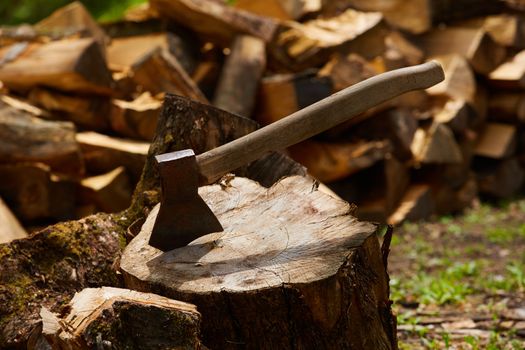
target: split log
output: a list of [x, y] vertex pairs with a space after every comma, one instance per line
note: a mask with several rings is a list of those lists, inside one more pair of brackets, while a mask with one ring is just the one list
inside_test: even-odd
[[83, 174], [84, 166], [79, 147], [75, 140], [75, 126], [69, 122], [46, 121], [32, 116], [28, 113], [8, 106], [0, 106], [0, 149], [0, 163], [25, 162], [41, 162], [49, 165], [54, 171], [75, 176]]
[[0, 244], [8, 243], [14, 240], [18, 239], [27, 238], [28, 234], [21, 224], [2, 199], [0, 197]]
[[489, 16], [484, 20], [483, 27], [492, 37], [497, 43], [504, 46], [522, 49], [525, 49], [525, 20], [520, 16], [508, 14], [500, 14], [502, 15]]
[[309, 0], [305, 1], [301, 0], [247, 0], [238, 0], [232, 5], [238, 8], [263, 16], [271, 17], [282, 20], [297, 20], [309, 13], [318, 12], [322, 6], [322, 1], [318, 0]]
[[[25, 90], [40, 85], [51, 87], [64, 91], [110, 95], [112, 82], [111, 76], [107, 68], [101, 49], [95, 40], [90, 38], [82, 38], [84, 39], [54, 41], [46, 44], [31, 44], [13, 59], [0, 66], [0, 80], [8, 87], [14, 90]], [[0, 49], [0, 57], [4, 56], [14, 48], [10, 47]]]
[[346, 56], [337, 53], [332, 59], [324, 65], [318, 73], [318, 76], [323, 77], [327, 77], [331, 80], [335, 91], [339, 91], [371, 77], [379, 73], [372, 65], [359, 55], [353, 53]]
[[165, 49], [157, 48], [146, 55], [132, 66], [131, 71], [131, 78], [134, 83], [141, 87], [142, 91], [148, 91], [154, 95], [167, 92], [185, 96], [201, 102], [207, 102], [206, 98], [184, 70], [176, 58]]
[[32, 103], [45, 109], [53, 113], [53, 116], [58, 117], [62, 119], [71, 121], [81, 127], [100, 131], [107, 130], [109, 125], [108, 116], [111, 104], [109, 97], [92, 95], [88, 96], [74, 95], [62, 93], [55, 90], [36, 88], [30, 91], [28, 98]]
[[452, 131], [446, 125], [435, 122], [427, 128], [419, 128], [416, 132], [411, 147], [415, 162], [418, 163], [430, 164], [434, 163], [462, 163], [463, 159], [461, 151], [455, 139]]
[[500, 92], [494, 92], [489, 95], [488, 102], [488, 109], [489, 119], [498, 122], [502, 122], [522, 124], [525, 123], [525, 95], [521, 92], [512, 92], [502, 91]]
[[435, 205], [435, 213], [438, 215], [447, 215], [453, 213], [458, 213], [462, 211], [466, 208], [472, 205], [474, 200], [478, 197], [478, 186], [475, 177], [472, 173], [468, 173], [468, 180], [459, 188], [453, 188], [447, 183], [442, 181], [431, 184], [433, 201]]
[[471, 124], [471, 121], [476, 118], [476, 113], [470, 105], [464, 101], [458, 100], [447, 100], [444, 105], [437, 107], [433, 114], [434, 122], [446, 125], [457, 135], [463, 134]]
[[79, 196], [82, 203], [94, 203], [102, 211], [108, 213], [118, 212], [128, 208], [131, 202], [132, 191], [129, 179], [124, 167], [121, 166], [108, 173], [101, 175], [81, 179], [80, 186]]
[[0, 195], [10, 206], [19, 219], [26, 221], [32, 221], [42, 219], [54, 219], [61, 220], [70, 219], [74, 216], [75, 204], [75, 183], [51, 173], [49, 167], [43, 164], [18, 164], [0, 165]]
[[489, 74], [488, 79], [489, 84], [497, 88], [508, 89], [519, 89], [525, 87], [525, 51], [521, 51], [510, 59], [510, 60], [504, 63], [499, 66]]
[[424, 59], [424, 55], [423, 51], [407, 39], [398, 31], [392, 31], [387, 36], [385, 40], [386, 50], [384, 54], [384, 57], [387, 64], [387, 70], [391, 70], [422, 63]]
[[[222, 223], [224, 231], [204, 236], [185, 247], [163, 253], [147, 244], [158, 208], [154, 209], [139, 233], [126, 248], [120, 265], [128, 288], [156, 293], [195, 304], [202, 315], [203, 342], [207, 346], [225, 349], [234, 349], [240, 344], [247, 348], [275, 348], [284, 349], [313, 347], [317, 349], [350, 348], [373, 349], [395, 349], [395, 336], [388, 298], [388, 286], [386, 270], [380, 257], [380, 251], [373, 224], [357, 222], [349, 213], [350, 205], [315, 190], [315, 184], [310, 180], [299, 177], [285, 178], [269, 189], [264, 188], [251, 180], [235, 177], [225, 189], [219, 185], [201, 187], [199, 191]], [[366, 312], [366, 327], [361, 326]], [[316, 263], [322, 256], [323, 264]]]
[[289, 147], [289, 153], [292, 158], [302, 164], [308, 169], [309, 173], [322, 182], [328, 183], [342, 179], [359, 171], [368, 168], [377, 162], [384, 159], [390, 153], [391, 145], [387, 142], [378, 141], [374, 142], [332, 143], [309, 140]]
[[152, 0], [150, 3], [151, 7], [161, 15], [195, 31], [211, 41], [227, 47], [238, 34], [248, 34], [259, 38], [268, 43], [273, 37], [277, 27], [277, 21], [267, 17], [258, 16], [248, 12], [234, 8], [218, 1], [208, 0]]
[[479, 137], [475, 150], [475, 155], [496, 159], [502, 159], [510, 156], [515, 153], [517, 144], [517, 136], [516, 127], [508, 124], [492, 123], [488, 123]]
[[350, 3], [357, 8], [367, 11], [382, 11], [385, 15], [387, 21], [392, 25], [413, 33], [421, 33], [430, 29], [436, 24], [480, 16], [493, 13], [499, 13], [504, 7], [503, 2], [496, 0], [457, 0], [453, 1], [445, 0], [412, 0], [408, 1], [404, 0], [396, 0], [392, 1], [384, 0], [350, 0]]
[[217, 107], [241, 116], [250, 117], [252, 114], [259, 83], [266, 66], [266, 62], [265, 43], [260, 39], [255, 37], [245, 35], [241, 35], [236, 37], [231, 46], [231, 52], [225, 62], [217, 88], [215, 92], [213, 103]]
[[269, 52], [273, 63], [279, 65], [296, 72], [313, 67], [318, 66], [327, 61], [330, 55], [336, 52], [346, 54], [351, 52], [356, 53], [366, 58], [374, 58], [383, 52], [385, 47], [385, 38], [387, 31], [381, 13], [373, 12], [360, 12], [349, 9], [337, 17], [326, 19], [315, 19], [302, 24], [291, 22], [281, 25], [272, 42], [269, 46]]
[[43, 323], [43, 334], [53, 349], [85, 349], [98, 347], [102, 344], [114, 348], [171, 349], [198, 349], [202, 347], [199, 337], [200, 316], [194, 305], [170, 299], [149, 293], [142, 293], [125, 289], [103, 287], [101, 288], [88, 288], [76, 293], [70, 302], [68, 314], [61, 319], [44, 308], [41, 312]]
[[434, 212], [434, 204], [432, 199], [430, 186], [426, 185], [420, 185], [416, 184], [409, 187], [402, 198], [398, 207], [387, 219], [387, 223], [393, 225], [398, 225], [405, 221], [415, 221], [429, 218]]
[[117, 100], [113, 100], [113, 105], [109, 116], [112, 129], [123, 136], [146, 141], [150, 141], [153, 139], [157, 125], [158, 115], [162, 106], [162, 102], [154, 98], [148, 93], [144, 93], [132, 101]]
[[444, 69], [445, 75], [444, 81], [426, 90], [431, 96], [446, 97], [458, 100], [463, 100], [472, 103], [474, 102], [477, 89], [477, 85], [474, 73], [465, 58], [457, 54], [450, 54], [442, 56], [431, 57], [440, 63]]
[[474, 70], [478, 73], [486, 75], [493, 71], [505, 58], [506, 52], [505, 48], [495, 43], [488, 33], [482, 29], [458, 27], [449, 27], [441, 29], [437, 29], [416, 39], [416, 43], [425, 51], [428, 56], [438, 56], [456, 53], [464, 57], [471, 65]]
[[518, 193], [522, 188], [525, 177], [525, 173], [519, 162], [516, 158], [512, 157], [501, 161], [485, 159], [476, 159], [473, 167], [476, 173], [480, 193], [491, 197], [500, 199], [512, 197]]
[[30, 114], [37, 117], [44, 119], [53, 119], [52, 114], [45, 110], [35, 106], [18, 97], [15, 97], [7, 95], [0, 95], [0, 106], [6, 105]]
[[105, 47], [109, 40], [104, 31], [93, 18], [89, 12], [80, 1], [75, 1], [75, 2], [60, 8], [47, 17], [40, 21], [34, 26], [37, 31], [48, 34], [52, 36], [59, 34], [63, 36], [76, 34], [82, 37], [92, 37], [97, 41], [103, 53], [105, 51]]
[[76, 139], [80, 146], [88, 172], [96, 174], [100, 174], [109, 172], [119, 166], [124, 166], [128, 171], [133, 183], [138, 181], [144, 165], [150, 144], [149, 143], [112, 137], [92, 132], [81, 132], [76, 135]]
[[312, 70], [297, 74], [281, 74], [263, 78], [259, 90], [259, 95], [257, 99], [257, 113], [255, 119], [263, 125], [267, 125], [325, 98], [331, 95], [333, 91], [332, 81], [326, 77], [319, 77]]

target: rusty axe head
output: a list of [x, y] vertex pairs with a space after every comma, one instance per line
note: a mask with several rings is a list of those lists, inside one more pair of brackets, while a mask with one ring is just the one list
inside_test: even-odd
[[152, 246], [164, 251], [170, 250], [184, 246], [202, 235], [223, 230], [222, 226], [211, 210], [198, 194], [199, 170], [194, 152], [190, 149], [158, 155], [155, 157], [158, 164], [161, 182], [161, 204], [152, 232], [149, 243]]

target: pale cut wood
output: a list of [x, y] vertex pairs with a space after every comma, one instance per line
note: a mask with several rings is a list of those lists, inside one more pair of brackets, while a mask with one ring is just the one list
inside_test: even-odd
[[[307, 1], [295, 0], [239, 0], [234, 3], [235, 7], [258, 15], [272, 17], [281, 20], [298, 20], [305, 12], [309, 10], [311, 11], [316, 9], [306, 9]], [[320, 9], [321, 5], [320, 1], [317, 1]]]
[[282, 24], [269, 47], [269, 52], [275, 62], [293, 71], [300, 71], [323, 63], [335, 52], [349, 53], [354, 52], [366, 58], [373, 58], [384, 51], [384, 42], [387, 31], [381, 13], [373, 12], [366, 13], [349, 9], [334, 18], [312, 20], [304, 23], [288, 22]]
[[352, 53], [352, 54], [345, 56], [337, 54], [329, 61], [324, 65], [318, 73], [319, 77], [328, 77], [332, 82], [334, 91], [339, 91], [371, 77], [379, 73], [374, 67], [361, 56]]
[[419, 163], [431, 164], [434, 163], [463, 163], [463, 156], [451, 130], [446, 125], [435, 122], [428, 128], [419, 128], [415, 133], [411, 148], [414, 155], [414, 162]]
[[232, 41], [237, 34], [247, 34], [258, 37], [267, 42], [271, 40], [277, 28], [277, 21], [268, 17], [258, 16], [249, 12], [233, 8], [219, 1], [207, 0], [152, 0], [150, 3], [151, 7], [159, 13], [162, 17], [166, 17], [175, 21], [193, 30], [214, 42], [227, 47]]
[[10, 164], [0, 165], [0, 195], [8, 204], [19, 219], [25, 221], [48, 219], [64, 220], [73, 218], [75, 207], [75, 183], [51, 173], [50, 168], [42, 163], [29, 164], [25, 164]]
[[6, 105], [30, 114], [37, 117], [44, 119], [53, 119], [53, 115], [47, 111], [43, 109], [37, 107], [32, 104], [28, 103], [25, 99], [20, 99], [19, 97], [15, 97], [7, 95], [0, 95], [0, 105]]
[[486, 75], [493, 71], [505, 59], [506, 49], [502, 46], [495, 43], [488, 33], [482, 29], [450, 26], [442, 29], [438, 29], [434, 30], [429, 33], [417, 38], [417, 42], [427, 55], [431, 57], [445, 55], [455, 53], [463, 56], [477, 73]]
[[191, 79], [175, 57], [169, 53], [166, 49], [158, 48], [144, 56], [132, 66], [131, 70], [132, 74], [131, 78], [134, 83], [141, 87], [143, 91], [148, 91], [154, 95], [161, 93], [173, 93], [188, 97], [197, 101], [207, 103], [207, 99]]
[[74, 176], [81, 176], [85, 170], [79, 146], [75, 140], [75, 126], [69, 122], [48, 121], [34, 117], [28, 113], [10, 106], [0, 105], [0, 149], [0, 163], [31, 162], [41, 162], [49, 165], [54, 171]]
[[509, 14], [501, 14], [499, 15], [489, 16], [484, 20], [483, 27], [492, 37], [496, 42], [504, 46], [525, 49], [525, 22], [522, 16]]
[[516, 127], [512, 125], [497, 123], [487, 123], [480, 136], [479, 137], [475, 150], [475, 155], [496, 159], [502, 159], [514, 154], [517, 144], [517, 136]]
[[397, 69], [409, 65], [421, 64], [423, 61], [425, 56], [421, 49], [408, 40], [403, 34], [398, 31], [391, 31], [385, 39], [386, 49], [384, 56], [388, 70]]
[[417, 184], [410, 186], [403, 196], [398, 207], [387, 219], [387, 223], [393, 225], [398, 225], [405, 221], [415, 221], [429, 218], [434, 213], [434, 204], [432, 199], [430, 186], [423, 184]]
[[119, 166], [124, 166], [129, 173], [132, 183], [136, 183], [140, 177], [146, 158], [150, 144], [145, 142], [112, 137], [94, 132], [81, 132], [76, 134], [76, 139], [79, 144], [86, 163], [87, 170], [91, 173], [99, 174], [108, 172]]
[[[237, 168], [258, 158], [268, 152], [274, 150], [279, 150], [304, 140], [319, 133], [327, 130], [365, 111], [369, 108], [406, 92], [429, 87], [443, 80], [443, 72], [438, 63], [431, 62], [421, 65], [397, 70], [385, 73], [354, 85], [317, 103], [239, 139], [197, 156], [202, 181], [211, 183], [227, 172]], [[341, 113], [342, 109], [346, 113]]]
[[503, 91], [499, 92], [490, 93], [488, 100], [488, 106], [489, 118], [495, 121], [500, 122], [518, 123], [520, 124], [525, 123], [525, 95], [521, 92], [512, 92]]
[[435, 122], [447, 125], [455, 134], [460, 135], [464, 133], [469, 126], [472, 119], [474, 119], [476, 113], [470, 105], [464, 101], [460, 100], [447, 100], [444, 104], [437, 107], [434, 112], [433, 115]]
[[75, 1], [70, 4], [60, 8], [55, 11], [49, 16], [35, 24], [35, 29], [40, 32], [53, 36], [58, 34], [65, 35], [79, 34], [83, 37], [89, 36], [95, 38], [101, 48], [102, 52], [105, 52], [105, 46], [109, 43], [109, 39], [106, 35], [104, 31], [93, 18], [89, 12], [80, 1]]
[[0, 196], [0, 244], [5, 244], [17, 239], [27, 238], [28, 234], [6, 204]]
[[[213, 185], [199, 188], [200, 195], [208, 203], [223, 225], [224, 231], [206, 235], [184, 247], [163, 253], [147, 244], [158, 209], [154, 209], [138, 234], [127, 247], [122, 257], [120, 266], [128, 288], [156, 293], [161, 291], [166, 296], [195, 304], [202, 315], [203, 341], [205, 345], [223, 349], [234, 349], [240, 341], [247, 347], [289, 349], [297, 347], [313, 347], [320, 349], [356, 347], [366, 349], [393, 349], [391, 331], [384, 329], [383, 316], [390, 318], [387, 304], [381, 307], [381, 302], [388, 299], [385, 267], [380, 261], [379, 248], [373, 225], [356, 221], [349, 213], [352, 207], [346, 203], [316, 190], [315, 182], [301, 177], [288, 177], [267, 189], [250, 180], [236, 177], [227, 186]], [[358, 322], [360, 311], [350, 305], [360, 305], [367, 308], [367, 331], [361, 331]], [[372, 280], [356, 277], [373, 271], [376, 277]], [[366, 264], [358, 263], [357, 256], [361, 257]], [[366, 297], [356, 289], [367, 290]]]
[[500, 65], [488, 75], [489, 84], [497, 88], [508, 89], [519, 89], [525, 87], [525, 51], [521, 51], [514, 56], [508, 61]]
[[[0, 66], [0, 79], [6, 86], [15, 90], [25, 90], [38, 85], [42, 85], [55, 88], [59, 90], [110, 95], [112, 82], [111, 76], [107, 68], [101, 49], [95, 40], [90, 38], [54, 41], [46, 44], [31, 44], [19, 55], [14, 59]], [[4, 56], [12, 47], [0, 48], [0, 57]]]
[[55, 118], [60, 117], [60, 119], [68, 120], [73, 122], [77, 125], [92, 130], [96, 130], [103, 131], [108, 129], [109, 125], [109, 114], [111, 103], [109, 97], [103, 96], [87, 96], [66, 94], [58, 91], [41, 88], [34, 88], [29, 92], [28, 99], [32, 103], [41, 107], [52, 113]]
[[68, 314], [60, 318], [44, 308], [40, 312], [43, 322], [43, 335], [54, 349], [81, 349], [96, 348], [98, 344], [110, 344], [114, 348], [182, 349], [200, 349], [202, 345], [199, 338], [200, 315], [194, 305], [170, 299], [150, 293], [142, 293], [130, 290], [110, 287], [87, 288], [77, 293], [69, 303]]
[[292, 158], [306, 167], [311, 175], [323, 182], [328, 183], [342, 179], [363, 169], [365, 169], [377, 162], [384, 159], [391, 149], [391, 145], [387, 142], [378, 141], [374, 142], [336, 143], [331, 143], [308, 140], [292, 146], [288, 149], [289, 153]]
[[477, 85], [474, 73], [466, 59], [458, 54], [453, 53], [445, 55], [432, 57], [441, 64], [445, 72], [445, 77], [444, 81], [428, 89], [427, 90], [428, 94], [435, 96], [446, 96], [446, 97], [458, 100], [462, 100], [473, 103], [477, 92]]
[[259, 82], [262, 76], [266, 66], [266, 60], [265, 43], [260, 39], [252, 36], [240, 35], [236, 37], [231, 46], [231, 52], [224, 65], [218, 85], [216, 89], [213, 104], [217, 107], [238, 115], [248, 117], [252, 115]]
[[81, 188], [79, 193], [80, 199], [83, 203], [94, 203], [102, 211], [108, 213], [112, 213], [121, 211], [129, 207], [131, 201], [132, 191], [129, 179], [123, 166], [121, 166], [105, 174], [82, 179], [80, 183]]
[[113, 100], [113, 105], [109, 116], [112, 129], [123, 136], [148, 141], [153, 139], [157, 125], [157, 120], [163, 103], [146, 92], [142, 94], [133, 101]]

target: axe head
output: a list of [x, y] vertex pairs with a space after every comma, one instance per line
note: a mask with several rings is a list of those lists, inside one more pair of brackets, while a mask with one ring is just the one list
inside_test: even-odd
[[167, 251], [184, 246], [199, 237], [209, 233], [223, 231], [222, 226], [211, 210], [198, 194], [199, 174], [199, 169], [194, 152], [190, 149], [176, 152], [162, 154], [155, 157], [158, 164], [161, 182], [161, 201], [159, 209], [149, 242], [150, 245], [163, 251]]

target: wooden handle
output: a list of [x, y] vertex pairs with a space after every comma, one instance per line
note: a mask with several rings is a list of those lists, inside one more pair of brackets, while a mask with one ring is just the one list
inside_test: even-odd
[[259, 158], [270, 151], [283, 149], [329, 129], [360, 114], [370, 108], [409, 91], [428, 88], [444, 80], [444, 73], [439, 63], [433, 61], [424, 64], [395, 70], [378, 75], [349, 87], [280, 120], [224, 145], [197, 156], [197, 160], [204, 185], [212, 183], [227, 173]]

